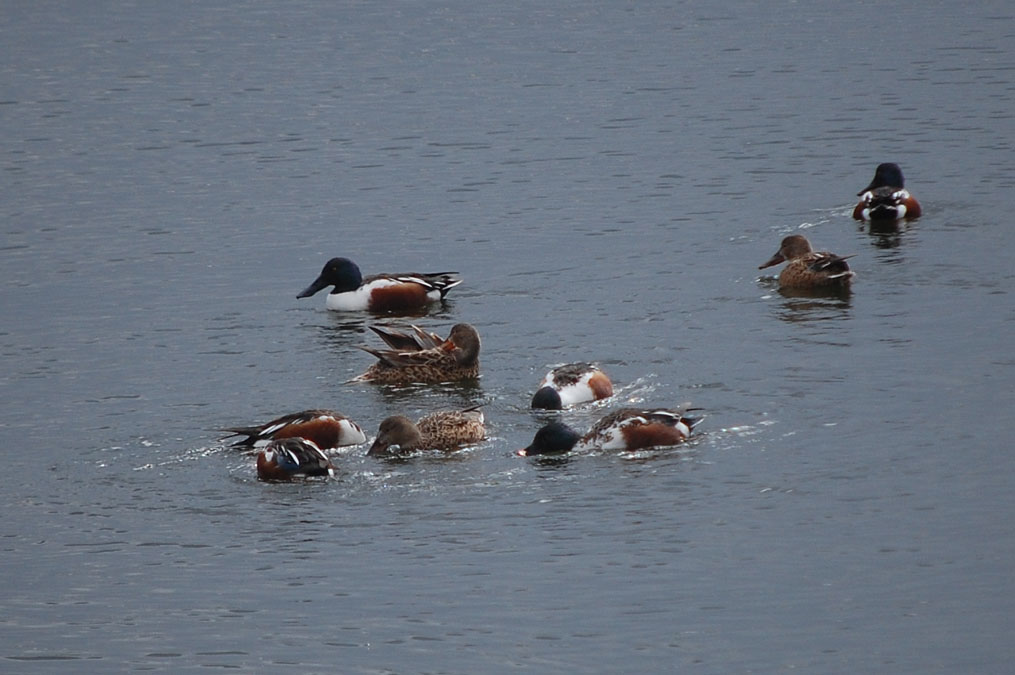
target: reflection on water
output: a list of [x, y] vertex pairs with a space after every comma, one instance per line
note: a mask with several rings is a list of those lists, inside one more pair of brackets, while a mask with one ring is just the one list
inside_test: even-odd
[[875, 247], [882, 249], [898, 248], [903, 243], [904, 235], [913, 225], [908, 221], [867, 222], [858, 225], [858, 232], [868, 232], [871, 241]]
[[871, 231], [871, 240], [875, 247], [882, 249], [890, 249], [900, 247], [903, 241], [901, 233], [895, 232], [885, 232], [881, 231], [877, 232]]
[[803, 293], [796, 291], [790, 294], [779, 291], [786, 298], [780, 305], [780, 311], [776, 313], [780, 320], [792, 323], [811, 323], [829, 321], [837, 321], [849, 319], [852, 300], [852, 294], [848, 291], [842, 293], [832, 294]]
[[463, 408], [484, 403], [488, 398], [483, 389], [482, 378], [474, 380], [466, 380], [429, 384], [392, 385], [371, 383], [348, 383], [349, 389], [360, 394], [367, 393], [382, 400], [388, 408], [408, 407], [425, 409], [440, 401], [462, 401]]
[[778, 295], [784, 300], [774, 305], [778, 310], [775, 315], [783, 321], [794, 323], [810, 323], [850, 319], [853, 299], [853, 292], [851, 288], [837, 289], [782, 288], [775, 278], [763, 278], [759, 282], [772, 290], [772, 294], [761, 299], [771, 301]]

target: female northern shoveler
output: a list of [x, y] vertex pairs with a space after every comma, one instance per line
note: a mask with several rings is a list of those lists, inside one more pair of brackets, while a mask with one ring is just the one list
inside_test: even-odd
[[221, 429], [225, 432], [231, 435], [247, 436], [237, 441], [232, 445], [252, 448], [264, 445], [274, 440], [295, 437], [306, 439], [311, 441], [320, 448], [328, 449], [364, 443], [367, 438], [361, 427], [340, 412], [320, 409], [312, 409], [285, 415], [258, 426], [237, 427]]
[[479, 334], [472, 325], [461, 323], [454, 326], [446, 340], [413, 325], [413, 335], [397, 331], [390, 331], [371, 326], [372, 330], [380, 336], [392, 349], [380, 350], [363, 347], [360, 348], [377, 357], [378, 361], [362, 374], [356, 377], [353, 381], [370, 381], [388, 384], [430, 383], [445, 382], [477, 378], [479, 374], [479, 353], [481, 344]]
[[316, 444], [306, 439], [293, 437], [273, 441], [257, 455], [257, 477], [262, 480], [286, 481], [303, 476], [334, 476], [335, 469], [328, 457]]
[[595, 365], [587, 363], [573, 363], [554, 368], [544, 377], [531, 401], [531, 408], [558, 410], [584, 402], [604, 399], [613, 395], [613, 388], [609, 377]]
[[463, 445], [480, 442], [485, 438], [484, 416], [477, 406], [463, 411], [443, 411], [424, 416], [414, 424], [409, 418], [399, 415], [389, 417], [381, 422], [376, 439], [368, 451], [368, 456], [392, 456], [419, 450], [453, 450]]
[[882, 163], [877, 168], [874, 178], [868, 186], [856, 194], [861, 198], [853, 210], [853, 218], [858, 220], [879, 221], [893, 221], [903, 219], [914, 219], [920, 217], [922, 210], [920, 204], [904, 187], [904, 179], [900, 167], [893, 163]]
[[653, 410], [628, 408], [618, 410], [603, 417], [583, 436], [559, 421], [551, 422], [540, 429], [529, 446], [517, 452], [523, 456], [563, 453], [573, 450], [583, 451], [593, 449], [631, 451], [651, 447], [676, 445], [686, 440], [701, 419], [686, 416], [687, 408]]
[[349, 259], [337, 257], [328, 261], [317, 279], [297, 296], [297, 298], [309, 297], [329, 286], [333, 286], [326, 299], [326, 307], [331, 310], [346, 311], [368, 310], [377, 312], [414, 310], [443, 299], [450, 289], [463, 282], [456, 272], [417, 274], [379, 274], [363, 277], [358, 266]]
[[785, 237], [782, 241], [779, 250], [766, 262], [758, 267], [762, 269], [787, 261], [788, 265], [783, 269], [778, 278], [780, 286], [787, 288], [811, 289], [824, 288], [834, 288], [843, 289], [848, 287], [854, 274], [846, 261], [850, 256], [841, 257], [827, 252], [814, 252], [805, 236], [797, 234]]

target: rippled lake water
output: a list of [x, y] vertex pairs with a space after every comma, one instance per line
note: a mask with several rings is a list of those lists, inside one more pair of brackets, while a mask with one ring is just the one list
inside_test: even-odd
[[[1004, 672], [1012, 660], [1013, 564], [1013, 270], [1015, 13], [1007, 2], [894, 4], [891, 13], [852, 3], [338, 3], [18, 3], [2, 12], [3, 223], [0, 429], [7, 463], [3, 500], [0, 658], [9, 672], [193, 671], [219, 667], [268, 672], [662, 672]], [[295, 298], [334, 255], [352, 257], [366, 272], [458, 270], [467, 281], [427, 315], [404, 319], [441, 333], [463, 320], [483, 334], [480, 384], [391, 389], [347, 381], [369, 365], [370, 322], [400, 320], [326, 312], [323, 297]], [[214, 430], [310, 407], [337, 407], [374, 433], [381, 418], [485, 402], [490, 440], [458, 454], [385, 464], [356, 447], [337, 454], [338, 480], [284, 485], [257, 482], [251, 458], [223, 445]], [[690, 401], [708, 411], [695, 439], [677, 450], [582, 455], [546, 463], [514, 456], [547, 418], [526, 408], [535, 385], [552, 364], [594, 359], [614, 377], [617, 399], [563, 415], [581, 428], [618, 404], [662, 406]], [[847, 297], [787, 297], [758, 269], [786, 234], [801, 230], [820, 248], [851, 256], [857, 282]], [[876, 233], [849, 218], [855, 196], [881, 161], [899, 162], [926, 215], [896, 232]]]

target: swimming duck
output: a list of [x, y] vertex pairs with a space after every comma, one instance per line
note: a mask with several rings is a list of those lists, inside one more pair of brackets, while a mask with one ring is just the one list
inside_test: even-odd
[[839, 256], [826, 252], [814, 252], [809, 241], [804, 235], [796, 234], [785, 237], [782, 241], [779, 250], [766, 262], [758, 267], [762, 269], [784, 262], [789, 263], [781, 272], [778, 278], [780, 286], [787, 288], [809, 289], [826, 288], [848, 288], [854, 275], [846, 261], [850, 256]]
[[378, 350], [360, 346], [379, 360], [353, 381], [369, 381], [388, 384], [431, 383], [473, 379], [479, 376], [479, 354], [481, 343], [479, 335], [474, 327], [466, 323], [460, 323], [453, 326], [447, 340], [413, 325], [411, 334], [370, 326], [392, 349]]
[[312, 441], [318, 448], [331, 449], [343, 446], [356, 445], [366, 442], [366, 436], [361, 427], [339, 411], [321, 409], [313, 409], [284, 415], [260, 425], [220, 429], [232, 436], [246, 436], [233, 443], [233, 447], [244, 447], [253, 448], [262, 446], [279, 439], [297, 437]]
[[914, 219], [920, 217], [922, 209], [919, 203], [904, 187], [904, 179], [900, 167], [894, 163], [882, 163], [876, 169], [875, 176], [867, 187], [857, 193], [860, 199], [853, 211], [853, 218], [858, 220], [879, 221], [893, 221], [903, 219]]
[[463, 281], [456, 272], [417, 274], [379, 274], [363, 277], [358, 266], [348, 258], [336, 257], [328, 261], [315, 281], [298, 295], [297, 299], [311, 296], [329, 286], [333, 286], [326, 299], [326, 309], [341, 311], [358, 311], [367, 310], [375, 312], [415, 310], [420, 309], [433, 302], [443, 300], [448, 291]]
[[544, 377], [531, 401], [531, 408], [558, 410], [580, 403], [608, 398], [613, 395], [613, 388], [609, 377], [595, 365], [587, 363], [571, 363], [554, 368]]
[[271, 441], [257, 456], [257, 474], [259, 479], [267, 481], [286, 481], [308, 476], [323, 476], [334, 477], [335, 468], [326, 454], [312, 441], [302, 438], [293, 437]]
[[414, 423], [407, 417], [400, 415], [390, 416], [381, 422], [376, 439], [368, 451], [368, 456], [394, 456], [420, 450], [453, 450], [461, 446], [482, 441], [485, 437], [484, 415], [478, 406], [461, 411], [441, 411], [424, 416]]
[[675, 445], [685, 441], [702, 418], [687, 417], [688, 407], [670, 409], [649, 409], [623, 408], [604, 416], [583, 436], [562, 422], [554, 421], [538, 430], [531, 444], [517, 453], [523, 456], [566, 453], [572, 450], [581, 451], [594, 449], [631, 451], [650, 447]]

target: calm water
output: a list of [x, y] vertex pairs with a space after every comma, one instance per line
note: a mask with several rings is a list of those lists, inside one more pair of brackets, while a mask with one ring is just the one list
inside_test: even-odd
[[[1011, 214], [1015, 208], [1015, 15], [1009, 3], [907, 3], [887, 13], [853, 3], [335, 3], [308, 0], [282, 3], [6, 3], [0, 15], [2, 174], [0, 429], [6, 461], [0, 532], [0, 670], [7, 672], [244, 671], [385, 673], [574, 672], [1003, 672], [1015, 656], [1015, 535], [1013, 291]], [[333, 255], [356, 259], [366, 272], [458, 269], [466, 279], [447, 305], [414, 320], [437, 332], [469, 320], [484, 336], [482, 383], [395, 391], [345, 382], [369, 365], [367, 317], [329, 314], [322, 298], [294, 299]], [[485, 400], [491, 440], [454, 457], [383, 464], [354, 448], [339, 455], [340, 480], [299, 485], [259, 484], [250, 458], [221, 445], [213, 429], [314, 406], [338, 407], [370, 429], [394, 411], [413, 415]], [[690, 400], [709, 411], [698, 439], [678, 451], [582, 456], [547, 464], [514, 457], [544, 419], [525, 409], [532, 389], [550, 364], [597, 359], [618, 383], [619, 402], [662, 406]], [[820, 248], [854, 256], [857, 283], [849, 298], [785, 298], [757, 269], [787, 233], [801, 230]], [[899, 161], [927, 216], [894, 235], [873, 235], [849, 218], [854, 195], [881, 161]], [[591, 407], [566, 415], [583, 427], [611, 406]]]

